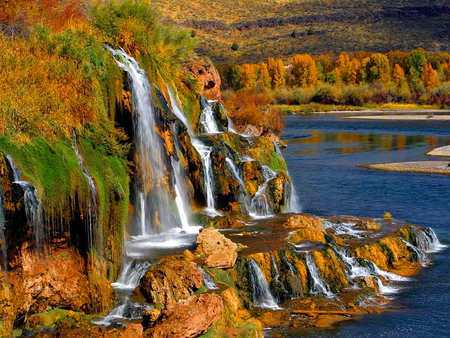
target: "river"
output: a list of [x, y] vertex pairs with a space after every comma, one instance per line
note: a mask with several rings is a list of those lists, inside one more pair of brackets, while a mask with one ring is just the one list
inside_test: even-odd
[[[292, 115], [286, 117], [286, 127], [282, 136], [288, 147], [282, 151], [304, 212], [319, 215], [349, 215], [381, 218], [385, 212], [390, 212], [394, 218], [433, 228], [442, 244], [450, 245], [450, 176], [387, 172], [368, 170], [357, 165], [424, 160], [450, 160], [449, 158], [429, 157], [424, 154], [436, 147], [450, 145], [450, 122], [429, 120], [423, 121], [361, 120], [344, 119], [345, 114], [315, 114], [304, 116]], [[394, 310], [378, 314], [372, 314], [343, 324], [332, 330], [316, 330], [309, 333], [282, 333], [287, 337], [445, 337], [450, 333], [450, 322], [448, 316], [450, 309], [450, 247], [430, 256], [432, 264], [425, 268], [409, 282], [405, 282], [400, 292], [394, 295], [391, 305], [395, 306]]]

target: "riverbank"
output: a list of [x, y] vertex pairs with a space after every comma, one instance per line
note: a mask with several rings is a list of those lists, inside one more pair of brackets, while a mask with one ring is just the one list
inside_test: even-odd
[[365, 165], [359, 167], [375, 170], [387, 171], [416, 173], [433, 174], [450, 175], [450, 167], [448, 161], [418, 161], [414, 162], [410, 162], [394, 163], [383, 164]]
[[[393, 115], [364, 115], [362, 116], [353, 116], [343, 117], [346, 119], [357, 119], [380, 120], [392, 120], [413, 121], [424, 121], [429, 120], [450, 121], [450, 115]], [[382, 111], [371, 111], [371, 113], [385, 113]], [[430, 111], [425, 112], [428, 114], [433, 113]]]

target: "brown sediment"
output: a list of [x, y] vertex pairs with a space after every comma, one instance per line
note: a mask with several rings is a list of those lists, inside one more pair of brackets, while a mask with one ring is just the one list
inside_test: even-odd
[[424, 174], [433, 174], [450, 175], [450, 167], [448, 161], [418, 161], [414, 162], [408, 162], [392, 163], [384, 164], [364, 165], [359, 167], [375, 170], [395, 172], [423, 173]]

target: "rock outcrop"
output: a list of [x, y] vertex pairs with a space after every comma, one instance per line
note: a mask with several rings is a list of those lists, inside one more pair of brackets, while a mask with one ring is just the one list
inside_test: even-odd
[[156, 265], [152, 265], [147, 272], [142, 278], [138, 290], [145, 298], [148, 302], [160, 305], [164, 307], [181, 299], [187, 298], [191, 296], [202, 286], [203, 280], [201, 272], [194, 262], [187, 262], [183, 260], [172, 257], [164, 260]]
[[232, 268], [236, 261], [238, 255], [236, 251], [237, 249], [237, 245], [221, 234], [215, 229], [211, 227], [201, 228], [196, 242], [198, 246], [195, 253], [206, 256], [205, 264], [208, 268]]
[[151, 327], [145, 327], [144, 337], [159, 338], [194, 338], [205, 332], [216, 322], [220, 319], [223, 311], [223, 302], [220, 296], [213, 294], [200, 294], [202, 295], [190, 297], [190, 298], [173, 303], [168, 304], [166, 308], [162, 310], [159, 317], [156, 321], [150, 322]]
[[203, 90], [203, 94], [207, 99], [216, 100], [221, 99], [221, 94], [220, 90], [221, 82], [220, 75], [217, 69], [209, 62], [202, 62], [198, 61], [200, 62], [191, 63], [186, 66], [187, 70], [191, 72], [198, 80], [202, 85]]

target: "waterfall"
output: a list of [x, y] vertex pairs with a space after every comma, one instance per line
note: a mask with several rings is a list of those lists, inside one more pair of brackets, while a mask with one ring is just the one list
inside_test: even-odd
[[211, 156], [212, 148], [205, 145], [197, 139], [192, 139], [192, 143], [195, 149], [197, 150], [201, 157], [204, 169], [204, 183], [206, 192], [207, 206], [205, 210], [208, 215], [212, 216], [216, 216], [221, 215], [215, 208], [214, 193], [214, 178], [213, 174]]
[[198, 267], [201, 272], [203, 279], [204, 284], [207, 289], [210, 290], [219, 289], [214, 280], [213, 277], [200, 266], [198, 266]]
[[276, 301], [269, 288], [269, 286], [260, 268], [257, 264], [253, 259], [249, 259], [249, 264], [248, 269], [250, 278], [253, 288], [253, 302], [255, 307], [258, 307], [274, 309], [279, 309]]
[[322, 278], [319, 270], [318, 270], [313, 257], [307, 252], [305, 254], [307, 267], [309, 274], [311, 278], [311, 283], [310, 290], [312, 294], [321, 294], [328, 298], [333, 298], [334, 296], [332, 292], [330, 291], [328, 286]]
[[275, 277], [274, 275], [273, 280], [278, 281], [279, 281], [280, 274], [279, 271], [278, 266], [273, 255], [272, 254], [270, 255], [271, 259], [271, 263], [273, 268], [275, 272]]
[[298, 276], [296, 274], [293, 266], [288, 260], [285, 256], [283, 256], [283, 260], [287, 265], [289, 269], [292, 280], [291, 287], [291, 293], [292, 291], [291, 299], [295, 299], [301, 297], [303, 293], [302, 291], [303, 287], [302, 286], [302, 282]]
[[164, 157], [165, 151], [162, 140], [157, 131], [151, 86], [146, 73], [131, 56], [127, 55], [123, 50], [115, 50], [108, 47], [114, 56], [119, 67], [125, 70], [129, 77], [133, 100], [132, 104], [133, 110], [136, 152], [139, 176], [136, 182], [135, 195], [136, 222], [140, 225], [140, 235], [144, 236], [150, 234], [163, 232], [178, 225], [177, 217], [172, 212], [172, 197], [169, 192], [167, 173], [167, 165]]
[[433, 229], [429, 228], [418, 228], [412, 227], [413, 231], [416, 236], [416, 245], [418, 249], [431, 253], [440, 251], [442, 248], [446, 247], [440, 243]]
[[117, 281], [112, 284], [116, 291], [118, 298], [118, 305], [111, 310], [107, 315], [92, 322], [97, 325], [108, 326], [114, 322], [126, 319], [142, 319], [142, 313], [151, 309], [151, 306], [144, 306], [131, 300], [131, 297], [135, 288], [139, 285], [141, 279], [147, 271], [149, 266], [152, 265], [148, 262], [134, 259], [128, 259]]
[[176, 194], [175, 201], [178, 211], [180, 218], [182, 229], [187, 229], [190, 225], [188, 217], [187, 211], [190, 207], [185, 204], [188, 200], [187, 194], [185, 192], [182, 188], [182, 182], [183, 176], [181, 172], [182, 168], [180, 162], [176, 162], [172, 157], [171, 162], [175, 178], [174, 189]]
[[117, 281], [112, 284], [116, 289], [134, 290], [139, 284], [141, 278], [146, 272], [151, 264], [149, 262], [141, 261], [136, 259], [128, 258], [128, 259]]
[[[92, 176], [90, 174], [85, 166], [84, 161], [79, 151], [77, 143], [77, 136], [75, 130], [73, 130], [74, 146], [78, 161], [80, 168], [81, 166], [82, 171], [88, 182], [89, 188], [91, 193], [91, 197], [88, 203], [88, 217], [87, 221], [88, 231], [88, 244], [91, 248], [94, 244], [98, 252], [103, 251], [104, 247], [104, 243], [103, 236], [102, 232], [97, 230], [98, 224], [98, 216], [97, 214], [98, 210], [97, 201], [98, 195], [96, 186]], [[100, 237], [94, 240], [94, 232], [96, 237]]]
[[3, 192], [2, 186], [0, 184], [0, 241], [1, 265], [4, 271], [8, 270], [7, 269], [7, 245], [5, 231], [5, 216], [3, 202], [4, 197]]
[[204, 108], [200, 116], [200, 122], [202, 125], [204, 129], [205, 133], [211, 134], [212, 133], [218, 133], [220, 132], [216, 122], [214, 116], [212, 108], [212, 103], [216, 101], [214, 101], [206, 100], [202, 95], [201, 102]]
[[407, 241], [403, 239], [401, 240], [404, 242], [408, 249], [412, 254], [416, 261], [420, 262], [423, 265], [421, 266], [426, 266], [428, 262], [428, 260], [425, 253]]
[[266, 181], [261, 185], [259, 186], [257, 191], [253, 197], [250, 203], [249, 210], [250, 215], [255, 218], [262, 217], [272, 216], [274, 212], [268, 201], [266, 189], [267, 190], [268, 183], [277, 176], [277, 173], [272, 170], [266, 166], [262, 166], [263, 170], [263, 175]]
[[23, 192], [24, 203], [27, 221], [29, 225], [33, 228], [33, 234], [35, 238], [36, 245], [39, 247], [43, 244], [44, 238], [44, 231], [42, 219], [42, 206], [41, 202], [38, 197], [37, 189], [29, 182], [22, 180], [21, 173], [20, 169], [16, 166], [11, 155], [7, 154], [6, 153], [6, 157], [10, 165], [13, 172], [14, 181], [13, 183], [18, 185], [22, 188]]

